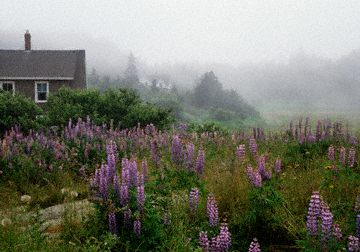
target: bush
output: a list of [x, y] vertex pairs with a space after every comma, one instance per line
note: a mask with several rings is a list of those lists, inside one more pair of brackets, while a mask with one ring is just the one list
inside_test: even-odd
[[47, 114], [50, 125], [57, 125], [62, 129], [68, 122], [70, 117], [74, 123], [79, 117], [85, 121], [88, 115], [93, 120], [95, 125], [101, 125], [103, 122], [109, 126], [112, 118], [115, 123], [121, 122], [122, 129], [136, 126], [139, 122], [143, 128], [148, 124], [152, 123], [158, 128], [162, 129], [174, 120], [170, 115], [171, 109], [154, 108], [154, 105], [149, 103], [143, 104], [135, 90], [129, 90], [125, 88], [120, 88], [116, 91], [110, 88], [101, 95], [99, 90], [72, 90], [69, 88], [61, 87], [58, 92], [49, 96], [47, 104]]
[[43, 110], [38, 106], [29, 98], [25, 98], [23, 94], [15, 92], [14, 96], [11, 92], [4, 91], [0, 88], [0, 135], [2, 135], [16, 125], [21, 125], [21, 132], [28, 133], [30, 129], [38, 130], [43, 126], [42, 123], [44, 119], [40, 118], [36, 118], [43, 115]]

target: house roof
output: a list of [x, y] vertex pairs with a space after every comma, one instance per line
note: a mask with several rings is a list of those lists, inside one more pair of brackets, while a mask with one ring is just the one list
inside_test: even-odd
[[19, 79], [40, 79], [45, 80], [49, 79], [70, 80], [74, 79], [76, 70], [80, 62], [85, 61], [85, 50], [0, 50], [0, 79], [6, 79], [10, 80]]

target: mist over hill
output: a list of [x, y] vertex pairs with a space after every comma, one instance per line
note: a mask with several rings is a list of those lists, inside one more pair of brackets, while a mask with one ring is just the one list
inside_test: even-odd
[[[228, 64], [214, 63], [205, 63], [196, 61], [180, 63], [167, 63], [149, 64], [133, 51], [138, 69], [139, 78], [143, 79], [150, 75], [158, 75], [167, 76], [171, 84], [181, 91], [193, 90], [200, 77], [204, 72], [213, 71], [221, 80], [224, 89], [234, 89], [251, 105], [265, 109], [275, 109], [285, 106], [290, 109], [304, 108], [313, 109], [354, 109], [359, 107], [360, 103], [358, 97], [360, 89], [360, 49], [336, 59], [329, 59], [320, 57], [302, 52], [292, 55], [282, 62], [244, 62], [240, 65], [236, 66]], [[88, 34], [68, 34], [54, 32], [50, 34], [43, 34], [37, 31], [32, 40], [32, 46], [34, 50], [53, 49], [65, 50], [78, 49], [86, 49], [86, 54], [88, 75], [95, 68], [98, 74], [110, 76], [112, 78], [123, 77], [127, 62], [129, 52], [121, 50], [121, 42], [119, 45], [95, 38]], [[0, 30], [0, 49], [23, 49], [23, 34], [16, 34], [12, 31], [6, 30]]]

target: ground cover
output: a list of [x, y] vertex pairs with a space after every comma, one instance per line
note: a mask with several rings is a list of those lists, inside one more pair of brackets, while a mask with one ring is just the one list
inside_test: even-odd
[[[101, 250], [124, 251], [244, 251], [256, 251], [258, 245], [262, 251], [333, 251], [355, 247], [360, 232], [359, 227], [359, 139], [354, 135], [357, 129], [347, 125], [345, 120], [331, 121], [327, 116], [318, 121], [311, 118], [302, 117], [289, 121], [270, 130], [256, 126], [252, 131], [220, 132], [213, 128], [203, 129], [197, 133], [184, 124], [160, 131], [152, 125], [121, 130], [104, 125], [96, 126], [90, 120], [70, 122], [59, 135], [51, 129], [44, 130], [24, 135], [19, 127], [15, 127], [0, 141], [0, 207], [2, 212], [0, 230], [0, 251], [97, 251]], [[80, 221], [74, 221], [74, 213], [66, 211], [62, 225], [40, 232], [41, 216], [33, 217], [31, 228], [16, 217], [19, 206], [26, 212], [35, 211], [56, 205], [86, 198], [95, 205], [94, 214]], [[70, 197], [62, 189], [78, 192], [76, 197]], [[58, 238], [47, 238], [46, 234], [59, 232]], [[31, 197], [29, 201], [20, 201], [25, 194]]]

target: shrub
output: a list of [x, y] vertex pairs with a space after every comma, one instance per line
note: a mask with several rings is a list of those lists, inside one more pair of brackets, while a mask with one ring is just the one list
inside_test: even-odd
[[88, 115], [93, 120], [96, 125], [101, 125], [103, 122], [109, 126], [112, 119], [116, 123], [121, 122], [121, 128], [128, 128], [136, 126], [139, 122], [143, 127], [151, 123], [160, 129], [164, 127], [175, 120], [170, 116], [171, 108], [167, 109], [155, 108], [154, 105], [149, 103], [143, 104], [135, 90], [129, 90], [125, 88], [119, 88], [117, 92], [113, 89], [108, 89], [102, 96], [98, 90], [72, 90], [69, 88], [61, 87], [58, 92], [49, 96], [46, 109], [50, 125], [57, 125], [62, 129], [68, 122], [70, 117], [73, 121], [77, 121], [79, 117], [85, 121]]
[[23, 94], [15, 92], [14, 96], [11, 92], [4, 91], [0, 88], [0, 135], [2, 135], [16, 125], [21, 125], [21, 129], [23, 133], [28, 133], [31, 128], [37, 130], [41, 128], [43, 119], [37, 119], [37, 117], [43, 115], [43, 110], [39, 107], [29, 98], [25, 98]]

